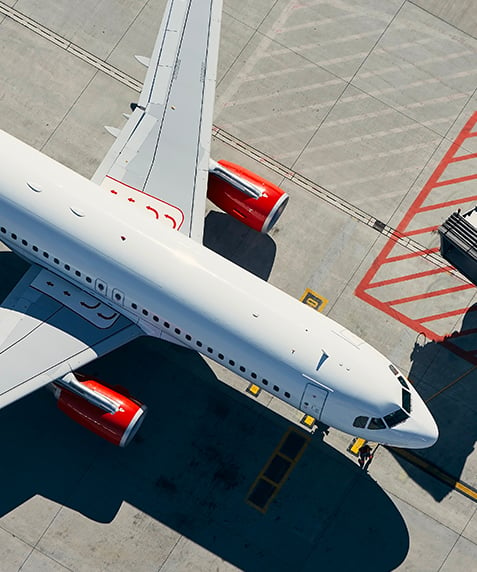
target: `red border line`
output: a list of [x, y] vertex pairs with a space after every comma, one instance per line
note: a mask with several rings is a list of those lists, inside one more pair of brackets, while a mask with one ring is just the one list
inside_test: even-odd
[[468, 289], [474, 288], [474, 284], [464, 284], [459, 286], [443, 289], [412, 296], [397, 299], [385, 302], [389, 305], [397, 305], [410, 302], [433, 297], [443, 295], [454, 292], [462, 291]]
[[423, 256], [434, 253], [439, 252], [440, 249], [437, 247], [429, 249], [425, 249], [421, 251], [413, 252], [402, 255], [387, 258], [382, 262], [385, 263], [399, 261], [409, 259], [415, 257]]
[[[423, 207], [424, 203], [433, 189], [437, 186], [448, 184], [451, 180], [445, 181], [439, 181], [449, 164], [454, 161], [461, 161], [465, 158], [477, 158], [477, 153], [469, 153], [461, 156], [457, 155], [465, 139], [477, 136], [477, 131], [472, 131], [477, 121], [477, 110], [471, 116], [450, 146], [425, 184], [412, 203], [393, 233], [393, 237], [388, 240], [365, 274], [355, 290], [355, 295], [366, 302], [389, 315], [415, 331], [423, 333], [428, 339], [436, 341], [444, 341], [445, 345], [463, 357], [470, 356], [467, 352], [451, 343], [445, 336], [440, 335], [426, 327], [418, 320], [411, 318], [398, 310], [390, 304], [382, 301], [367, 293], [365, 290], [424, 276], [425, 272], [398, 278], [371, 283], [377, 273], [384, 264], [412, 258], [416, 256], [424, 256], [433, 252], [438, 252], [439, 249], [426, 249], [421, 252], [390, 256], [391, 251], [396, 245], [395, 238], [424, 234], [437, 229], [439, 225], [432, 226], [417, 230], [406, 230], [413, 219], [419, 211], [434, 210], [444, 206], [431, 205]], [[477, 176], [471, 176], [452, 180], [458, 181], [473, 180]], [[422, 318], [427, 321], [438, 320], [439, 316]], [[451, 204], [465, 203], [469, 199], [464, 198], [460, 201]], [[437, 296], [437, 294], [427, 293], [422, 296]], [[440, 318], [446, 316], [440, 314]]]
[[434, 185], [435, 188], [448, 185], [453, 184], [455, 184], [471, 180], [473, 180], [477, 179], [477, 174], [472, 174], [474, 175], [470, 175], [462, 177], [451, 179], [446, 180], [438, 182]]
[[416, 320], [417, 322], [421, 323], [421, 324], [426, 322], [439, 320], [448, 317], [456, 316], [460, 315], [464, 313], [469, 309], [467, 308], [462, 308], [460, 309], [451, 311], [424, 317]]
[[457, 205], [472, 201], [477, 201], [477, 194], [466, 198], [457, 199], [441, 203], [437, 203], [432, 205], [428, 205], [417, 210], [418, 213], [427, 211], [434, 210], [450, 206]]
[[441, 268], [441, 267], [426, 271], [397, 277], [368, 284], [368, 288], [374, 288], [401, 282], [419, 278], [439, 273], [448, 271], [454, 268], [451, 266], [447, 266]]

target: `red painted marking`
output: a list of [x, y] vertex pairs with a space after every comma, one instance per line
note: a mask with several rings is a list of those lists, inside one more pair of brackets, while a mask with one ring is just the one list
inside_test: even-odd
[[176, 228], [176, 224], [177, 224], [174, 218], [166, 214], [165, 216], [164, 214], [164, 217], [172, 221], [173, 226], [174, 230]]
[[436, 274], [451, 270], [454, 268], [451, 266], [441, 268], [437, 268], [427, 271], [401, 276], [372, 283], [368, 284], [368, 288], [374, 288], [397, 283]]
[[436, 248], [426, 249], [417, 252], [413, 252], [393, 257], [389, 257], [382, 262], [387, 263], [394, 262], [408, 259], [433, 253], [439, 252], [440, 249], [437, 246]]
[[447, 317], [457, 316], [465, 313], [468, 309], [469, 308], [461, 308], [459, 309], [429, 316], [424, 317], [417, 320], [420, 323], [424, 323], [426, 322], [439, 320], [444, 318]]
[[110, 190], [111, 193], [116, 195], [119, 193], [117, 191], [112, 189], [113, 190]]
[[130, 197], [128, 198], [128, 202], [134, 203], [136, 202], [135, 199], [134, 199]]
[[[389, 264], [397, 265], [417, 256], [424, 256], [440, 250], [436, 248], [423, 249], [422, 253], [391, 254], [396, 245], [396, 238], [390, 238], [367, 271], [355, 291], [356, 296], [389, 315], [411, 329], [424, 334], [428, 339], [441, 342], [452, 351], [473, 363], [477, 363], [477, 357], [472, 354], [473, 350], [463, 349], [455, 343], [464, 336], [477, 334], [477, 328], [450, 337], [442, 333], [443, 323], [434, 325], [442, 331], [427, 327], [428, 323], [449, 317], [462, 315], [470, 309], [455, 306], [465, 304], [466, 298], [449, 296], [450, 303], [454, 300], [454, 307], [449, 307], [447, 311], [440, 314], [424, 316], [419, 320], [407, 314], [406, 303], [430, 297], [436, 298], [442, 295], [469, 291], [468, 298], [470, 303], [472, 295], [471, 291], [473, 286], [469, 284], [458, 284], [455, 288], [451, 286], [429, 292], [419, 291], [419, 282], [415, 283], [414, 295], [386, 301], [378, 298], [386, 296], [386, 286], [414, 280], [427, 276], [438, 275], [452, 267], [438, 268], [427, 272], [407, 273], [403, 264], [402, 269], [407, 274], [386, 280], [375, 280], [379, 271], [385, 267], [389, 268]], [[422, 228], [408, 230], [411, 223], [418, 213], [463, 205], [477, 199], [475, 195], [465, 196], [460, 199], [450, 197], [449, 201], [424, 205], [435, 188], [449, 188], [448, 193], [453, 193], [454, 189], [450, 186], [477, 179], [474, 165], [470, 163], [470, 173], [462, 177], [446, 179], [445, 174], [450, 163], [460, 162], [461, 167], [465, 168], [465, 160], [477, 158], [477, 153], [467, 153], [463, 144], [468, 137], [476, 137], [477, 133], [474, 129], [477, 124], [477, 112], [474, 112], [448, 149], [434, 171], [429, 178], [396, 228], [393, 237], [421, 236], [436, 230], [439, 224]], [[449, 215], [440, 213], [435, 222], [439, 222]], [[401, 267], [397, 266], [392, 274], [397, 274]], [[423, 289], [429, 287], [429, 283], [424, 280]], [[401, 307], [401, 311], [397, 310], [396, 306]]]
[[140, 193], [145, 196], [149, 197], [153, 200], [169, 206], [177, 210], [180, 214], [182, 218], [179, 223], [169, 215], [165, 215], [165, 217], [171, 219], [173, 222], [173, 228], [178, 228], [179, 230], [184, 221], [185, 217], [183, 211], [178, 207], [168, 202], [158, 198], [145, 192], [141, 190], [126, 184], [121, 181], [114, 178], [106, 174], [106, 178], [107, 178], [120, 184], [130, 189]]
[[472, 154], [467, 154], [454, 157], [451, 160], [451, 162], [456, 162], [474, 158], [477, 158], [477, 153], [470, 153]]
[[157, 210], [152, 207], [148, 205], [147, 207], [146, 205], [146, 209], [153, 212], [155, 215], [157, 220], [158, 218], [159, 220], [159, 214]]
[[475, 287], [471, 284], [463, 284], [463, 285], [439, 290], [402, 298], [397, 299], [385, 302], [392, 306], [406, 303], [432, 297], [439, 296], [454, 292], [462, 291], [468, 289]]
[[89, 305], [86, 303], [82, 301], [80, 304], [82, 306], [87, 308], [88, 309], [95, 309], [99, 307], [100, 306], [100, 302], [98, 302], [94, 305]]
[[470, 175], [462, 177], [441, 181], [437, 183], [433, 186], [438, 187], [439, 187], [452, 184], [455, 184], [471, 180], [473, 180], [477, 179], [477, 174], [473, 174], [475, 175]]
[[426, 227], [405, 232], [402, 232], [401, 236], [404, 237], [409, 236], [413, 236], [426, 233], [435, 231], [440, 226], [438, 225], [434, 225], [432, 226]]
[[423, 212], [443, 208], [463, 204], [473, 201], [477, 201], [477, 194], [469, 197], [458, 199], [453, 200], [426, 206], [420, 208], [417, 212]]

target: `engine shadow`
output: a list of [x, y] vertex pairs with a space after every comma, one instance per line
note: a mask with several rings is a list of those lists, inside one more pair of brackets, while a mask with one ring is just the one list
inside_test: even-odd
[[[199, 354], [157, 340], [142, 338], [84, 368], [87, 373], [126, 386], [149, 406], [149, 413], [135, 441], [125, 450], [115, 448], [74, 423], [56, 409], [52, 396], [44, 389], [0, 411], [0, 427], [7, 428], [11, 438], [4, 440], [3, 457], [8, 460], [0, 474], [0, 513], [2, 517], [37, 494], [71, 508], [97, 523], [112, 523], [124, 501], [227, 561], [244, 570], [282, 570], [351, 569], [355, 567], [359, 546], [380, 546], [366, 565], [367, 570], [392, 570], [403, 561], [410, 547], [407, 528], [398, 510], [380, 487], [351, 461], [316, 437], [311, 442], [267, 512], [263, 514], [245, 503], [248, 491], [289, 426], [287, 421], [220, 382]], [[62, 551], [77, 550], [82, 533], [73, 526], [72, 534], [78, 539], [68, 548], [68, 538], [62, 538]], [[94, 558], [94, 544], [97, 540], [92, 538], [84, 558]], [[23, 510], [15, 516], [14, 524], [28, 512]], [[98, 524], [98, 535], [104, 534], [104, 524]], [[49, 552], [44, 540], [41, 550]]]
[[276, 245], [271, 237], [253, 230], [226, 214], [211, 210], [206, 217], [205, 222], [203, 245], [248, 271], [265, 280], [269, 278], [276, 255]]
[[[477, 426], [475, 422], [477, 411], [477, 394], [475, 390], [477, 371], [477, 305], [473, 305], [465, 314], [460, 331], [454, 332], [441, 342], [427, 341], [422, 335], [418, 336], [411, 354], [412, 365], [409, 376], [418, 391], [425, 400], [435, 419], [439, 428], [439, 439], [432, 448], [416, 452], [419, 456], [431, 462], [457, 480], [461, 478], [468, 456], [473, 453], [477, 436]], [[419, 469], [397, 457], [400, 462], [411, 477], [431, 494], [439, 503], [454, 489], [429, 477]], [[477, 487], [477, 482], [468, 482], [472, 486]]]

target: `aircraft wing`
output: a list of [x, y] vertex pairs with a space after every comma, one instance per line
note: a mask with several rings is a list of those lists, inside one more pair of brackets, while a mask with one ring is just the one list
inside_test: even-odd
[[33, 265], [11, 292], [0, 307], [0, 408], [85, 364], [144, 334], [141, 330], [129, 320], [96, 299], [65, 280], [52, 273]]
[[221, 0], [169, 0], [151, 59], [147, 62], [148, 70], [138, 104], [93, 177], [93, 181], [108, 188], [115, 194], [129, 194], [128, 199], [134, 200], [134, 191], [146, 193], [151, 202], [147, 207], [150, 214], [198, 241], [202, 241], [207, 189], [210, 149], [221, 12]]

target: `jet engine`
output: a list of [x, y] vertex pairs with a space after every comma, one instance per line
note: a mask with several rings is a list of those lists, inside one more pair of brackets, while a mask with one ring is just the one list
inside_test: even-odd
[[210, 161], [207, 196], [214, 204], [228, 214], [252, 228], [263, 233], [269, 232], [280, 217], [290, 197], [282, 189], [256, 174], [236, 164], [226, 161]]
[[72, 374], [51, 384], [59, 409], [76, 422], [99, 436], [116, 445], [124, 447], [133, 439], [143, 421], [148, 408], [131, 397], [126, 389], [119, 386], [108, 387], [95, 380], [81, 376], [81, 382]]

